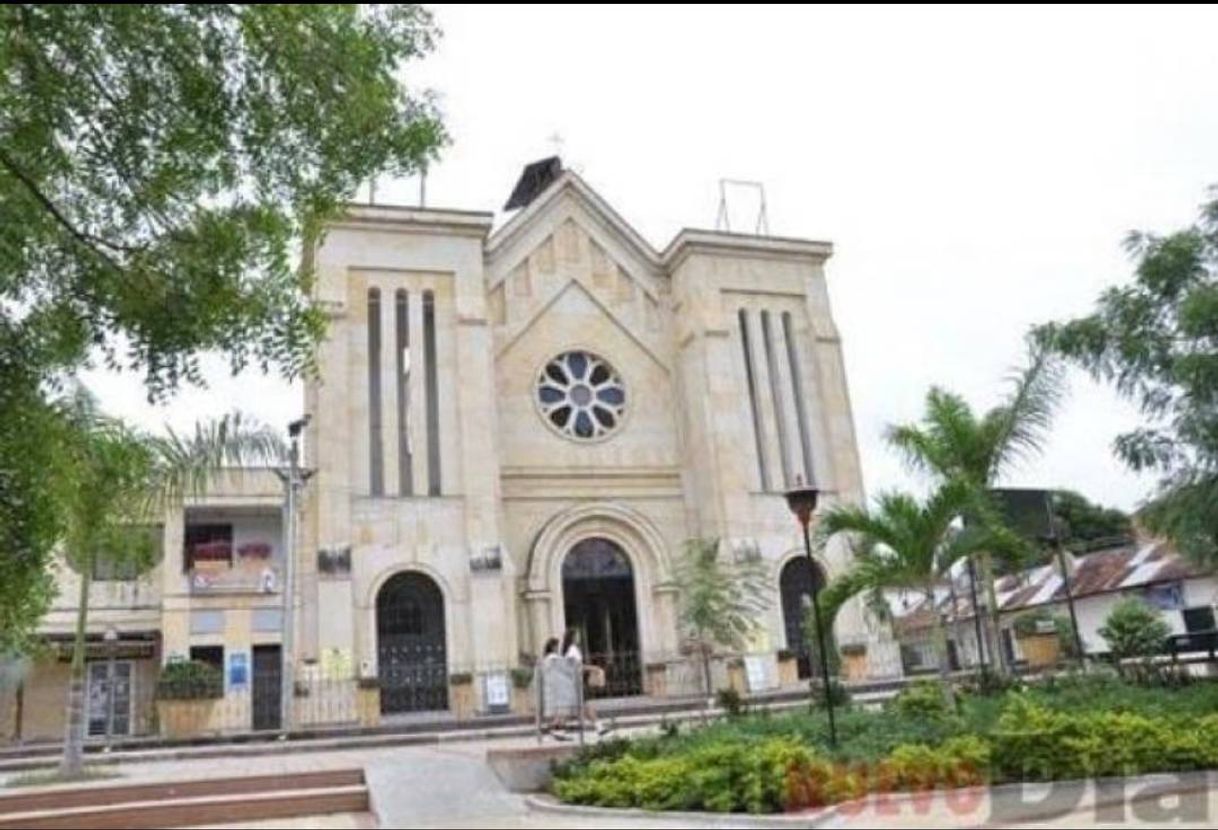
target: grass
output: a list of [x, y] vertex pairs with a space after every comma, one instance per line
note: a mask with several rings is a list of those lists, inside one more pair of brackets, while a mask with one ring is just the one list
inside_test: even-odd
[[4, 787], [11, 788], [45, 786], [66, 783], [76, 783], [117, 778], [121, 777], [121, 773], [114, 769], [106, 766], [93, 765], [84, 767], [80, 774], [69, 776], [63, 774], [58, 768], [38, 770], [12, 776], [4, 783]]

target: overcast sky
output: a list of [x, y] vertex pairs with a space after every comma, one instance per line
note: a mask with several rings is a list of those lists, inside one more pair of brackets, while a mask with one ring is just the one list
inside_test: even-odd
[[[935, 383], [962, 393], [979, 408], [995, 402], [1030, 325], [1087, 311], [1101, 288], [1130, 278], [1120, 240], [1133, 227], [1169, 231], [1193, 220], [1208, 184], [1218, 183], [1218, 10], [1094, 7], [1022, 10], [706, 7], [586, 9], [493, 6], [437, 8], [444, 35], [436, 54], [404, 73], [407, 82], [439, 91], [454, 142], [427, 180], [428, 205], [498, 211], [524, 163], [553, 152], [558, 133], [564, 158], [657, 248], [684, 226], [714, 227], [720, 177], [763, 181], [772, 233], [833, 241], [836, 251], [828, 269], [831, 298], [842, 335], [867, 491], [915, 485], [880, 439], [884, 424], [917, 418], [926, 389]], [[1076, 375], [1046, 454], [1011, 477], [1010, 485], [1071, 487], [1107, 504], [1132, 508], [1154, 483], [1127, 473], [1111, 456], [1111, 439], [1138, 421], [1134, 409]], [[217, 362], [209, 390], [185, 390], [167, 408], [148, 407], [137, 378], [90, 375], [107, 409], [153, 427], [241, 408], [283, 425], [302, 408], [300, 389], [261, 375], [231, 379]], [[418, 197], [416, 182], [381, 182], [377, 201], [411, 203]], [[736, 230], [751, 222], [751, 206], [741, 198], [733, 215]]]

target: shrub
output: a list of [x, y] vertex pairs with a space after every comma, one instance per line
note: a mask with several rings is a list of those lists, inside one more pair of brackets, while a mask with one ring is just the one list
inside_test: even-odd
[[954, 712], [948, 703], [941, 682], [934, 680], [921, 679], [909, 684], [888, 703], [891, 710], [903, 716], [922, 718], [943, 718], [951, 716]]
[[872, 790], [928, 790], [937, 788], [971, 786], [984, 783], [989, 779], [991, 752], [989, 743], [976, 735], [967, 735], [950, 739], [937, 748], [922, 744], [903, 744], [895, 748], [886, 760], [880, 764], [878, 773], [872, 785]]
[[[1163, 652], [1170, 628], [1161, 618], [1157, 611], [1139, 599], [1131, 597], [1122, 600], [1113, 608], [1099, 632], [1106, 642], [1122, 673], [1130, 675], [1134, 680], [1145, 682], [1155, 678], [1154, 657]], [[1133, 665], [1122, 665], [1124, 660], [1131, 660]]]
[[511, 672], [511, 677], [514, 688], [519, 689], [526, 689], [530, 687], [533, 679], [533, 669], [529, 667], [521, 667], [513, 668]]
[[201, 700], [221, 698], [224, 693], [223, 675], [220, 670], [204, 662], [188, 660], [175, 660], [162, 667], [156, 689], [156, 697], [160, 700]]
[[724, 688], [717, 691], [716, 696], [716, 702], [717, 706], [724, 710], [728, 717], [739, 717], [747, 711], [744, 700], [740, 693], [734, 688]]
[[776, 656], [778, 661], [783, 662], [797, 659], [795, 654], [791, 649], [783, 648], [776, 651]]
[[1139, 599], [1131, 597], [1121, 600], [1113, 609], [1098, 632], [1106, 641], [1112, 656], [1118, 659], [1133, 658], [1149, 658], [1161, 653], [1166, 639], [1170, 633], [1170, 628], [1161, 618], [1157, 611]]
[[473, 675], [469, 672], [454, 672], [449, 675], [449, 681], [450, 685], [454, 686], [469, 685], [473, 683]]
[[552, 790], [564, 802], [610, 807], [633, 807], [655, 810], [694, 810], [761, 813], [776, 812], [796, 804], [803, 805], [811, 798], [809, 782], [832, 779], [829, 764], [798, 742], [786, 737], [750, 744], [716, 742], [675, 754], [644, 758], [627, 753], [613, 760], [594, 760], [579, 768], [577, 772], [555, 777]]
[[993, 737], [994, 758], [1003, 777], [1016, 780], [1052, 780], [1135, 775], [1153, 772], [1207, 769], [1218, 763], [1218, 714], [1186, 719], [1150, 716], [1130, 711], [1069, 712], [1053, 710], [1035, 703], [1026, 696], [1016, 695], [1003, 713]]
[[[850, 703], [850, 694], [844, 685], [836, 678], [831, 678], [829, 685], [829, 697], [835, 707], [844, 707]], [[818, 680], [813, 684], [812, 699], [816, 706], [824, 708], [826, 695], [823, 681]]]

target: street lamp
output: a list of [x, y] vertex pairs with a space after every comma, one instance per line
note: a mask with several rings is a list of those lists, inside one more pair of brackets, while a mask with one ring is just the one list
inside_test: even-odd
[[110, 751], [112, 738], [114, 714], [114, 703], [115, 699], [114, 688], [116, 676], [116, 644], [120, 635], [114, 625], [108, 625], [103, 634], [103, 639], [106, 645], [108, 660], [106, 689], [107, 688], [106, 726], [105, 739], [105, 751]]
[[[817, 566], [813, 556], [809, 528], [811, 519], [817, 505], [819, 492], [816, 487], [803, 484], [802, 479], [797, 477], [795, 487], [785, 493], [787, 504], [802, 528], [806, 555], [808, 560], [813, 582], [811, 589], [811, 601], [824, 694], [828, 714], [830, 746], [836, 746], [837, 741], [834, 710], [824, 634], [817, 596], [815, 580]], [[815, 697], [815, 677], [809, 679], [811, 697]]]

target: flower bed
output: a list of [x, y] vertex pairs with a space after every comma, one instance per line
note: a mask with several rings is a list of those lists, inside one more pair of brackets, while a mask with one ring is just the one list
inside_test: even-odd
[[674, 727], [661, 737], [612, 741], [594, 746], [557, 769], [552, 791], [563, 802], [607, 807], [726, 812], [774, 813], [827, 805], [876, 793], [914, 791], [992, 783], [1059, 780], [1218, 768], [1218, 713], [1218, 684], [1206, 683], [1175, 690], [1132, 687], [1106, 677], [1082, 677], [989, 697], [966, 695], [954, 711], [934, 683], [916, 684], [877, 713], [850, 709], [839, 716], [839, 747], [829, 751], [824, 717], [820, 714], [756, 715], [731, 718], [683, 734]]

